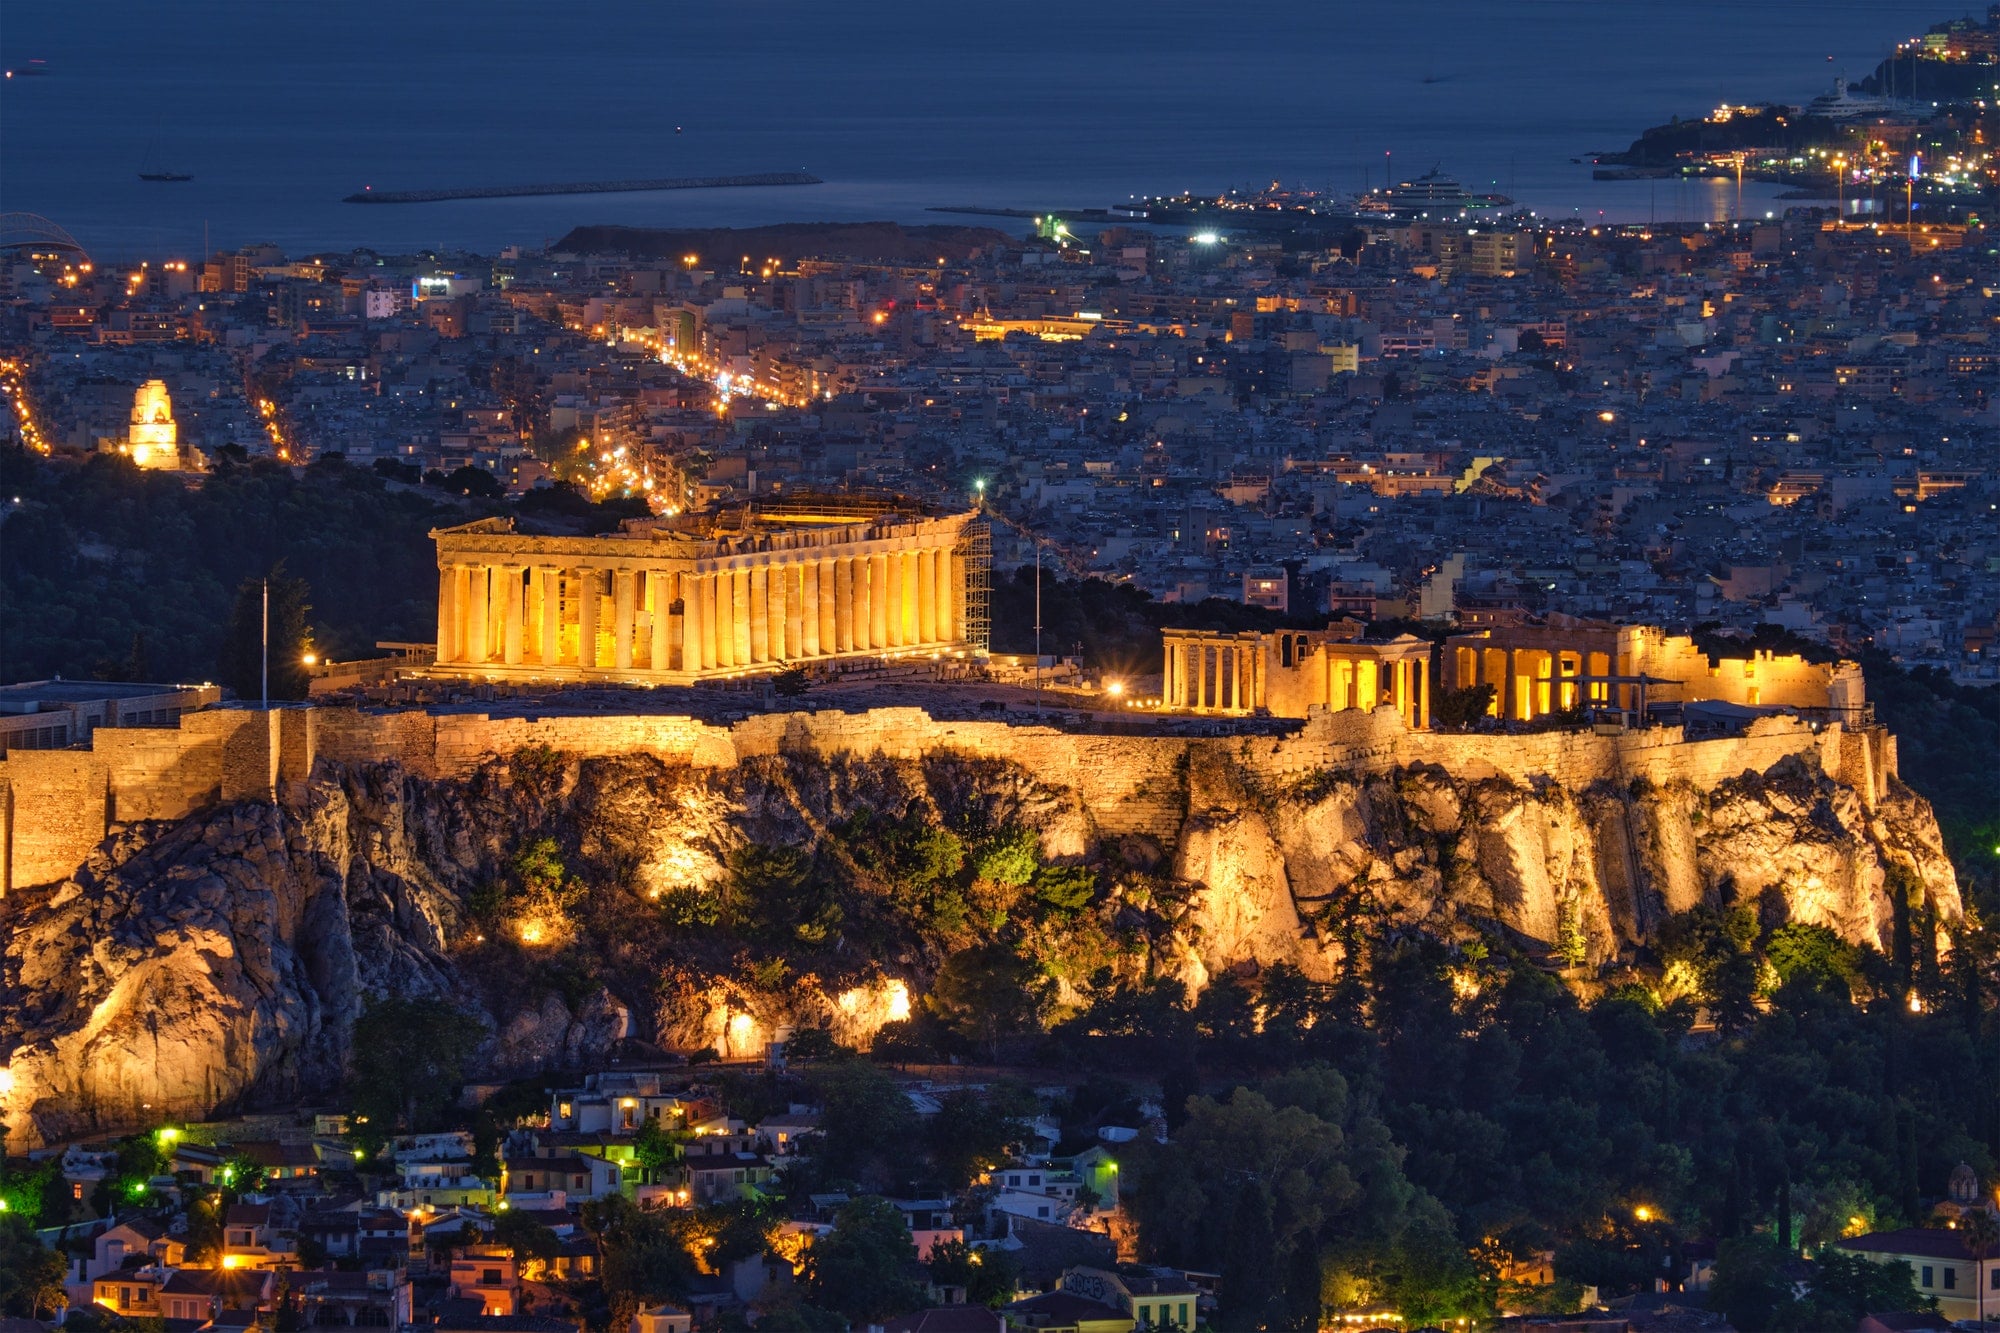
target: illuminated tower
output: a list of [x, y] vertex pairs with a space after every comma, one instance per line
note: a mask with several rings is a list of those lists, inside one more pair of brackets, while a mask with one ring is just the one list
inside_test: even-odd
[[161, 379], [146, 381], [137, 391], [130, 417], [126, 450], [140, 468], [175, 469], [180, 466], [177, 432], [167, 385]]

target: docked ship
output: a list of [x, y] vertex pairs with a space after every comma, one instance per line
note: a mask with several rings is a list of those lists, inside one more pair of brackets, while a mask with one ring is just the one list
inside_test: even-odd
[[1384, 218], [1409, 219], [1434, 216], [1439, 217], [1504, 208], [1514, 203], [1510, 198], [1495, 194], [1475, 194], [1466, 190], [1460, 183], [1435, 167], [1421, 177], [1367, 193], [1355, 204], [1358, 211]]

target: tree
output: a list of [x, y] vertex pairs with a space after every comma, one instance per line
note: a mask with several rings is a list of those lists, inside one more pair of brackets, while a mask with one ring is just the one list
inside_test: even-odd
[[984, 1044], [991, 1059], [998, 1060], [1001, 1040], [1027, 1030], [1039, 1018], [1047, 983], [1035, 966], [998, 944], [953, 954], [939, 971], [924, 1004], [962, 1038]]
[[562, 1253], [562, 1242], [553, 1230], [526, 1214], [518, 1211], [499, 1212], [492, 1222], [491, 1239], [494, 1244], [508, 1249], [517, 1262], [532, 1260], [548, 1261]]
[[1988, 1208], [1982, 1206], [1962, 1212], [1958, 1225], [1962, 1241], [1975, 1260], [1974, 1286], [1978, 1292], [1978, 1319], [1980, 1328], [1984, 1329], [1984, 1296], [1987, 1284], [1985, 1264], [1996, 1246], [2000, 1246], [2000, 1222]]
[[812, 1165], [826, 1181], [883, 1181], [908, 1164], [910, 1147], [919, 1134], [916, 1114], [907, 1096], [891, 1077], [866, 1062], [851, 1060], [815, 1066], [809, 1078], [822, 1106], [821, 1121], [813, 1136]]
[[638, 1306], [683, 1298], [700, 1268], [681, 1230], [693, 1221], [683, 1210], [642, 1210], [619, 1194], [586, 1203], [582, 1211], [583, 1224], [597, 1242], [601, 1253], [600, 1279], [610, 1308], [611, 1327], [622, 1327]]
[[1433, 726], [1441, 728], [1463, 729], [1472, 726], [1490, 713], [1496, 694], [1496, 687], [1489, 683], [1458, 689], [1438, 690], [1432, 706], [1431, 717]]
[[925, 1294], [905, 1273], [917, 1255], [902, 1213], [882, 1198], [864, 1195], [841, 1208], [830, 1231], [813, 1245], [807, 1256], [809, 1295], [813, 1303], [839, 1312], [858, 1322], [875, 1322], [922, 1306]]
[[390, 998], [371, 1005], [354, 1025], [349, 1088], [355, 1110], [383, 1130], [392, 1125], [412, 1133], [437, 1129], [455, 1102], [466, 1062], [487, 1035], [480, 1021], [442, 1000]]
[[645, 1172], [649, 1181], [657, 1181], [660, 1175], [678, 1159], [681, 1149], [674, 1135], [664, 1129], [658, 1116], [648, 1116], [634, 1136], [634, 1159]]
[[11, 1216], [0, 1217], [0, 1309], [10, 1315], [37, 1319], [57, 1313], [68, 1305], [64, 1282], [66, 1267], [61, 1256], [39, 1243], [28, 1221]]
[[962, 1286], [967, 1290], [967, 1303], [995, 1308], [1013, 1299], [1017, 1284], [1018, 1268], [1009, 1252], [998, 1248], [975, 1249], [959, 1239], [936, 1242], [930, 1252], [927, 1265], [931, 1281], [938, 1286]]
[[1292, 1326], [1318, 1317], [1326, 1265], [1352, 1275], [1356, 1289], [1378, 1293], [1384, 1286], [1383, 1246], [1419, 1222], [1448, 1233], [1451, 1221], [1437, 1203], [1403, 1176], [1400, 1153], [1382, 1122], [1357, 1107], [1342, 1076], [1326, 1066], [1305, 1066], [1254, 1090], [1240, 1086], [1225, 1100], [1198, 1096], [1187, 1101], [1188, 1121], [1170, 1142], [1138, 1164], [1136, 1189], [1129, 1200], [1145, 1249], [1164, 1263], [1221, 1265], [1227, 1327]]
[[270, 568], [267, 578], [247, 578], [239, 585], [220, 653], [218, 679], [241, 699], [254, 701], [262, 698], [264, 651], [264, 601], [267, 581], [269, 590], [269, 698], [276, 700], [305, 700], [311, 676], [303, 658], [313, 649], [309, 621], [311, 592], [304, 580], [288, 576], [282, 560]]
[[1022, 1138], [1026, 1119], [1034, 1114], [1033, 1096], [1001, 1088], [989, 1093], [956, 1090], [940, 1099], [940, 1108], [927, 1127], [933, 1166], [946, 1185], [953, 1189], [965, 1188], [980, 1172], [1002, 1164], [1009, 1146]]

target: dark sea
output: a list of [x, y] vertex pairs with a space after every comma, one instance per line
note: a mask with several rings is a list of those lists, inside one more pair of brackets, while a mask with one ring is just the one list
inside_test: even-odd
[[[355, 0], [339, 4], [284, 0], [10, 0], [0, 18], [0, 66], [47, 71], [0, 80], [0, 209], [47, 215], [104, 258], [199, 256], [205, 232], [214, 248], [268, 240], [290, 249], [537, 246], [582, 223], [695, 226], [862, 219], [981, 222], [926, 211], [941, 205], [1065, 210], [1110, 205], [1136, 194], [1287, 183], [1351, 191], [1435, 167], [1545, 213], [1628, 220], [1720, 220], [1738, 207], [1733, 184], [1595, 183], [1576, 157], [1626, 145], [1647, 126], [1730, 102], [1806, 99], [1870, 70], [1893, 42], [1960, 11], [1935, 0], [1293, 0], [1045, 0], [1041, 3], [611, 0]], [[357, 207], [339, 201], [353, 191], [796, 170], [825, 179], [814, 186]], [[1782, 208], [1773, 190], [1749, 185], [1744, 211]], [[141, 167], [193, 173], [186, 184], [140, 183]]]

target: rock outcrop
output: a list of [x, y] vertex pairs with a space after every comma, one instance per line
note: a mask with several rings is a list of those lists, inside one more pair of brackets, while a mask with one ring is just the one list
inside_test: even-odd
[[[323, 1094], [339, 1083], [357, 1018], [373, 997], [437, 995], [483, 1016], [489, 1035], [474, 1063], [488, 1077], [578, 1066], [629, 1040], [743, 1055], [795, 1024], [819, 1023], [857, 1044], [908, 1010], [960, 939], [945, 929], [878, 932], [873, 949], [834, 947], [794, 966], [676, 920], [665, 905], [712, 901], [732, 851], [747, 844], [814, 846], [863, 806], [899, 818], [911, 810], [1039, 831], [1044, 862], [1093, 860], [1102, 868], [1101, 913], [1152, 920], [1147, 955], [1120, 964], [1201, 983], [1225, 968], [1286, 963], [1327, 978], [1344, 966], [1340, 927], [1358, 914], [1451, 937], [1486, 932], [1607, 962], [1644, 945], [1663, 918], [1698, 903], [1752, 902], [1765, 920], [1822, 922], [1854, 941], [1883, 946], [1904, 903], [1956, 917], [1958, 890], [1927, 804], [1895, 782], [1873, 803], [1797, 755], [1709, 786], [1465, 777], [1428, 763], [1270, 779], [1218, 742], [1198, 744], [1178, 767], [1132, 777], [1179, 797], [1179, 824], [1170, 840], [1101, 828], [1087, 800], [1019, 765], [938, 747], [913, 760], [789, 754], [707, 769], [636, 754], [578, 759], [542, 751], [491, 760], [466, 777], [419, 777], [392, 763], [357, 766], [324, 761], [278, 804], [231, 803], [177, 821], [120, 826], [68, 879], [8, 898], [0, 1034], [13, 1089], [5, 1104], [17, 1144]], [[585, 975], [522, 974], [516, 942], [486, 940], [471, 907], [535, 830], [554, 836], [573, 865], [592, 966]], [[1151, 883], [1171, 882], [1184, 909], [1161, 917], [1122, 882], [1137, 860]]]

